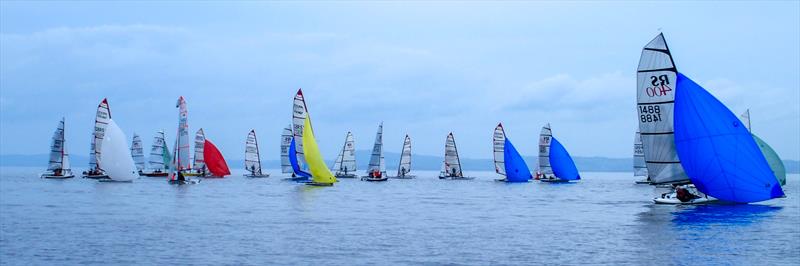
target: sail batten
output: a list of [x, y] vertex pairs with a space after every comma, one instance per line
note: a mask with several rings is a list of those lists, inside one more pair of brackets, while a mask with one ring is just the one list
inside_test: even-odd
[[646, 165], [650, 179], [654, 184], [671, 183], [683, 183], [689, 180], [682, 167], [675, 148], [673, 118], [677, 70], [670, 51], [663, 34], [659, 34], [646, 45], [642, 50], [637, 71], [637, 113], [639, 124], [639, 128]]

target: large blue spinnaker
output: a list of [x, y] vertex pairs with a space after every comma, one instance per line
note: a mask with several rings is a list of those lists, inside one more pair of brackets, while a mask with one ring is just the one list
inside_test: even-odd
[[724, 201], [742, 203], [757, 202], [783, 196], [783, 191], [764, 156], [746, 127], [725, 105], [696, 83], [682, 74], [678, 72], [674, 110], [674, 128], [676, 149], [682, 165], [690, 179], [701, 192]]
[[504, 144], [504, 165], [506, 176], [506, 182], [528, 182], [531, 178], [531, 173], [527, 165], [522, 157], [511, 143], [507, 137]]
[[558, 178], [564, 180], [579, 180], [581, 179], [578, 171], [573, 160], [563, 145], [554, 137], [552, 137], [551, 140], [549, 157], [550, 159], [550, 164], [554, 174]]
[[298, 176], [298, 177], [302, 177], [306, 179], [310, 178], [312, 176], [310, 174], [300, 169], [298, 162], [297, 155], [296, 147], [296, 143], [294, 138], [292, 138], [291, 143], [289, 149], [289, 155], [290, 163], [292, 167], [294, 174]]

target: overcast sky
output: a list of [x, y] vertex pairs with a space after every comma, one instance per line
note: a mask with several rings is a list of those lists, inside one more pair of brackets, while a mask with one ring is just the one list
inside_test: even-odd
[[42, 2], [2, 2], [0, 11], [0, 154], [46, 154], [52, 133], [62, 115], [67, 118], [67, 142], [70, 153], [88, 154], [95, 110], [100, 99], [108, 97], [113, 118], [128, 135], [139, 133], [148, 148], [156, 130], [165, 129], [171, 144], [177, 124], [176, 99], [182, 94], [188, 101], [190, 133], [201, 127], [227, 158], [243, 158], [245, 136], [252, 127], [257, 131], [264, 159], [277, 159], [280, 130], [291, 122], [292, 97], [298, 88], [303, 88], [319, 145], [329, 161], [342, 145], [347, 131], [353, 131], [358, 149], [371, 149], [378, 123], [384, 121], [385, 150], [399, 152], [405, 133], [411, 134], [415, 154], [442, 155], [447, 133], [453, 131], [462, 157], [491, 158], [491, 137], [496, 123], [503, 122], [509, 138], [524, 155], [536, 155], [540, 126], [550, 121], [554, 134], [574, 156], [631, 157], [633, 135], [637, 128], [635, 74], [641, 48], [663, 30], [679, 70], [701, 84], [737, 114], [751, 108], [753, 130], [785, 159], [800, 159], [800, 6], [799, 2], [675, 3], [450, 2], [434, 3], [283, 2], [279, 3], [177, 2], [164, 3]]

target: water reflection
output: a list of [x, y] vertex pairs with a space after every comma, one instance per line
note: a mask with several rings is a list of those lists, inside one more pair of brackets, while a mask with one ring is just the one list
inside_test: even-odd
[[734, 205], [713, 204], [709, 205], [683, 206], [677, 206], [676, 210], [672, 212], [673, 216], [672, 222], [676, 225], [716, 224], [737, 225], [746, 225], [758, 222], [765, 218], [770, 217], [783, 208], [779, 206], [774, 206], [754, 204], [740, 204]]

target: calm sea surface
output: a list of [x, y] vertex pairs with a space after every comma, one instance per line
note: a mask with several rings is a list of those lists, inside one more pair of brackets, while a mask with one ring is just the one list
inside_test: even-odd
[[456, 265], [519, 264], [604, 264], [669, 265], [673, 264], [798, 265], [800, 259], [800, 176], [790, 174], [786, 188], [788, 198], [746, 205], [670, 206], [653, 205], [650, 200], [660, 189], [645, 185], [634, 185], [631, 173], [583, 173], [584, 180], [574, 184], [508, 184], [491, 181], [497, 176], [489, 172], [470, 172], [479, 179], [468, 181], [443, 181], [435, 178], [437, 171], [416, 171], [418, 179], [371, 183], [350, 179], [340, 180], [334, 187], [316, 188], [285, 181], [273, 169], [273, 177], [266, 179], [248, 179], [238, 173], [225, 179], [205, 179], [198, 185], [178, 186], [168, 185], [163, 178], [142, 177], [133, 183], [100, 183], [89, 179], [45, 180], [38, 178], [39, 168], [0, 167], [0, 265], [138, 264], [250, 264], [380, 265], [395, 264]]

